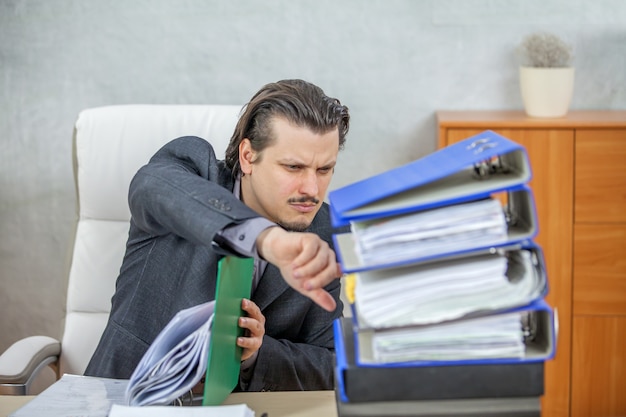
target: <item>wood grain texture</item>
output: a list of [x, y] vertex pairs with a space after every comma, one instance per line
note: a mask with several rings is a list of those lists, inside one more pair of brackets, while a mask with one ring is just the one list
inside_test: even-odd
[[626, 129], [592, 129], [577, 131], [576, 135], [575, 204], [575, 223], [584, 223], [589, 222], [596, 223], [619, 222], [626, 223]]
[[626, 110], [595, 110], [571, 111], [565, 116], [561, 118], [537, 118], [529, 117], [521, 110], [502, 111], [498, 110], [490, 111], [484, 111], [440, 111], [436, 112], [437, 121], [440, 128], [439, 147], [443, 146], [445, 135], [441, 135], [441, 129], [461, 128], [462, 129], [473, 128], [481, 130], [490, 129], [549, 129], [581, 129], [593, 128], [598, 129], [621, 128], [626, 127]]
[[626, 416], [626, 362], [624, 358], [624, 350], [626, 346], [626, 317], [597, 317], [588, 316], [574, 318], [575, 331], [573, 341], [572, 364], [572, 378], [577, 382], [572, 385], [572, 394], [571, 417], [609, 417]]
[[574, 230], [574, 275], [573, 298], [573, 315], [626, 315], [626, 223], [620, 224], [576, 224]]

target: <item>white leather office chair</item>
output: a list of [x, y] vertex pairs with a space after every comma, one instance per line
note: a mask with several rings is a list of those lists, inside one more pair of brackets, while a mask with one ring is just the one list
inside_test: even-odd
[[166, 142], [180, 136], [195, 135], [209, 140], [215, 148], [217, 157], [222, 158], [232, 134], [242, 107], [237, 105], [124, 105], [88, 109], [81, 112], [75, 125], [74, 140], [74, 170], [78, 200], [78, 213], [72, 259], [69, 274], [65, 326], [61, 342], [46, 336], [33, 336], [18, 341], [0, 356], [0, 395], [28, 395], [30, 386], [40, 370], [49, 365], [53, 367], [58, 377], [65, 373], [82, 374], [97, 345], [108, 318], [111, 298], [123, 256], [128, 233], [130, 214], [127, 201], [128, 186], [133, 175]]

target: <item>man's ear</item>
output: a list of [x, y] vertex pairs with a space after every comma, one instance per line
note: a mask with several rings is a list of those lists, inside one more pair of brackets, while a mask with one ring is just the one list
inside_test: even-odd
[[255, 158], [255, 153], [251, 146], [251, 142], [248, 138], [244, 138], [239, 145], [239, 159], [241, 170], [243, 174], [250, 174], [252, 169], [252, 165]]

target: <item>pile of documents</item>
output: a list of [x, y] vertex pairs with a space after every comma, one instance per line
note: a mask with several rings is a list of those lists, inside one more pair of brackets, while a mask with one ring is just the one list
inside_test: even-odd
[[[329, 195], [333, 226], [351, 225], [351, 232], [333, 236], [343, 272], [349, 273], [347, 294], [352, 304], [353, 318], [335, 321], [335, 339], [337, 355], [336, 379], [340, 415], [348, 415], [353, 404], [366, 401], [378, 404], [388, 412], [390, 401], [422, 401], [511, 397], [528, 397], [532, 407], [539, 409], [539, 397], [543, 392], [543, 362], [554, 355], [555, 329], [552, 309], [544, 301], [548, 286], [542, 250], [533, 240], [538, 230], [533, 194], [527, 184], [531, 177], [530, 165], [524, 147], [490, 131], [486, 131], [411, 163], [333, 191]], [[392, 385], [406, 394], [364, 395], [365, 388], [354, 382], [359, 374]], [[438, 375], [443, 382], [464, 374], [477, 389], [451, 388], [448, 382], [433, 391], [433, 375]], [[414, 385], [409, 394], [400, 387], [408, 380]], [[428, 384], [429, 388], [416, 387], [415, 382]], [[533, 382], [518, 387], [517, 381]]]
[[190, 391], [199, 382], [206, 372], [212, 323], [213, 324], [215, 300], [180, 311], [164, 328], [150, 346], [135, 369], [130, 379], [126, 395], [130, 406], [141, 406], [159, 404], [170, 404]]
[[362, 271], [354, 275], [356, 280], [355, 297], [358, 301], [355, 306], [359, 321], [364, 327], [376, 328], [395, 327], [436, 323], [459, 318], [480, 310], [495, 310], [525, 304], [540, 297], [545, 289], [545, 276], [534, 269], [531, 251], [510, 251], [505, 255], [497, 253], [479, 255], [462, 259], [451, 259], [440, 262], [422, 263], [403, 268], [381, 269]]
[[470, 249], [478, 246], [499, 245], [507, 240], [507, 225], [500, 202], [491, 198], [474, 202], [449, 206], [442, 208], [382, 219], [353, 223], [354, 238], [358, 253], [364, 262], [374, 262], [411, 259], [415, 253], [420, 253], [424, 256]]

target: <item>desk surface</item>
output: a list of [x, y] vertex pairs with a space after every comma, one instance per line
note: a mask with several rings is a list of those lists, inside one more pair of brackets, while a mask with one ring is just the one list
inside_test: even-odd
[[[334, 391], [294, 391], [292, 392], [269, 392], [247, 393], [233, 393], [226, 399], [225, 404], [234, 404], [245, 403], [255, 411], [256, 416], [260, 417], [263, 412], [268, 413], [268, 417], [337, 417], [337, 412]], [[31, 400], [34, 396], [0, 396], [0, 417], [5, 417]]]

